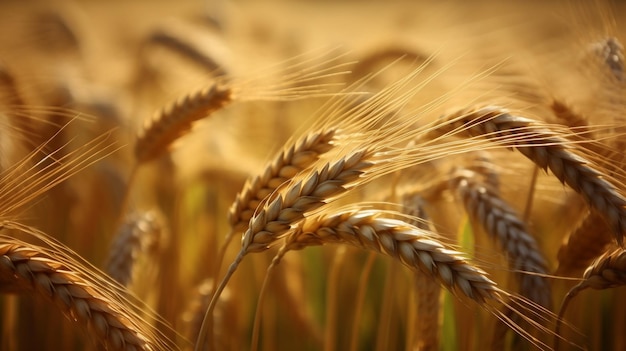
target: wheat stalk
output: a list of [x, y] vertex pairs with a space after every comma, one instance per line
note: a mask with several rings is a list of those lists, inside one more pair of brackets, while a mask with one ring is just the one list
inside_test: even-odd
[[495, 106], [490, 106], [473, 110], [462, 110], [445, 116], [444, 121], [439, 130], [435, 130], [436, 134], [457, 133], [461, 130], [473, 136], [483, 136], [515, 148], [538, 166], [545, 170], [550, 169], [555, 177], [581, 195], [590, 207], [599, 213], [609, 224], [615, 238], [621, 247], [626, 229], [626, 199], [618, 190], [609, 177], [601, 171], [595, 168], [592, 162], [577, 154], [574, 146], [558, 133], [531, 119], [514, 115], [505, 109]]

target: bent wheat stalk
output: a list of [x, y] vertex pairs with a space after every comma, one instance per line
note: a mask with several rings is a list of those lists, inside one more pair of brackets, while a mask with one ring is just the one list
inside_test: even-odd
[[489, 106], [483, 108], [471, 110], [462, 110], [445, 116], [441, 127], [433, 131], [438, 135], [463, 131], [473, 136], [483, 136], [489, 139], [495, 139], [500, 142], [516, 149], [538, 166], [545, 170], [550, 169], [555, 177], [581, 195], [588, 205], [602, 216], [608, 223], [618, 244], [622, 247], [624, 235], [626, 231], [626, 198], [620, 193], [610, 177], [594, 167], [593, 163], [576, 153], [574, 146], [558, 133], [535, 121], [527, 118], [514, 115], [507, 110], [497, 106]]

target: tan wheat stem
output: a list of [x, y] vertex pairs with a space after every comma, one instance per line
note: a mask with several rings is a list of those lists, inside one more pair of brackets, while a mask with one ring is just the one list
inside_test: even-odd
[[457, 132], [462, 130], [473, 136], [482, 136], [492, 139], [496, 139], [509, 146], [515, 148], [538, 166], [545, 170], [550, 169], [555, 177], [581, 195], [590, 207], [601, 214], [609, 224], [617, 242], [622, 246], [624, 233], [626, 232], [626, 199], [618, 190], [610, 177], [594, 167], [592, 162], [577, 154], [572, 143], [547, 127], [531, 119], [514, 115], [507, 110], [496, 106], [489, 106], [475, 110], [463, 110], [446, 116], [444, 124], [436, 133]]
[[346, 259], [346, 251], [344, 247], [340, 247], [336, 252], [332, 261], [331, 261], [328, 280], [326, 287], [325, 325], [324, 336], [324, 342], [323, 351], [335, 351], [337, 343], [338, 307], [338, 301], [341, 273], [341, 269]]

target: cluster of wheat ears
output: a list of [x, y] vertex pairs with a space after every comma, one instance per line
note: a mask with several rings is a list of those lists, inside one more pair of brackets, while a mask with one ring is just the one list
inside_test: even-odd
[[[212, 2], [211, 11], [193, 2], [138, 4], [81, 3], [1, 4], [0, 68], [0, 348], [7, 351], [44, 349], [169, 350], [296, 350], [619, 349], [626, 347], [626, 301], [619, 287], [626, 284], [626, 174], [624, 168], [626, 77], [618, 11], [606, 4], [546, 3], [541, 11], [514, 4], [345, 4], [277, 3], [270, 7]], [[333, 24], [372, 32], [366, 40], [348, 33], [342, 42]]]

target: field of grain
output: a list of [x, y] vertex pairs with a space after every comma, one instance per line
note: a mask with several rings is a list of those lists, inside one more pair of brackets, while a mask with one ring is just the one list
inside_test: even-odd
[[261, 4], [250, 1], [56, 1], [0, 1], [0, 350], [486, 350], [617, 350], [626, 348], [626, 298], [622, 285], [626, 283], [626, 174], [624, 166], [626, 95], [624, 4], [600, 1], [490, 2], [274, 1]]

